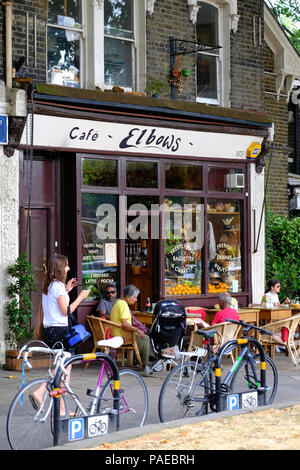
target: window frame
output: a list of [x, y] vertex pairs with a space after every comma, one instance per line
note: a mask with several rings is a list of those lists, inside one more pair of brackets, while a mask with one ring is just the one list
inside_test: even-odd
[[[223, 50], [221, 46], [218, 53], [214, 53], [209, 51], [201, 51], [197, 52], [197, 56], [202, 55], [210, 57], [215, 57], [216, 61], [216, 89], [217, 97], [216, 99], [210, 98], [203, 98], [197, 94], [197, 62], [195, 66], [196, 70], [196, 102], [203, 103], [218, 105], [221, 105], [222, 101], [222, 86], [223, 78], [222, 74], [223, 56]], [[217, 31], [218, 41], [220, 45], [223, 44], [223, 33], [222, 22], [223, 10], [217, 2], [212, 2], [206, 1], [200, 3], [205, 3], [210, 6], [217, 9]], [[196, 23], [196, 29], [197, 27], [197, 21]], [[201, 13], [201, 8], [199, 10]]]
[[[81, 28], [58, 27], [68, 30], [80, 33], [80, 88], [88, 88], [112, 89], [113, 85], [105, 85], [104, 78], [104, 1], [82, 1], [80, 5], [81, 21]], [[134, 39], [126, 38], [122, 40], [132, 43], [132, 87], [123, 87], [125, 91], [144, 90], [146, 81], [146, 50], [145, 46], [146, 42], [146, 12], [145, 3], [140, 0], [133, 0], [133, 31]], [[46, 37], [46, 82], [50, 83], [48, 79], [48, 46]], [[47, 21], [47, 32], [49, 27], [57, 27]], [[113, 39], [121, 39], [113, 36]]]
[[81, 0], [80, 5], [81, 28], [76, 28], [50, 23], [48, 23], [48, 10], [47, 13], [47, 17], [46, 28], [47, 26], [46, 35], [46, 84], [52, 84], [48, 77], [48, 27], [52, 28], [71, 32], [80, 33], [80, 60], [79, 77], [80, 79], [79, 88], [83, 88], [82, 80], [84, 75], [83, 70], [84, 66], [84, 62], [82, 61], [83, 57], [83, 50], [84, 46], [83, 44], [85, 37], [85, 16], [84, 12], [85, 8], [83, 8], [83, 3]]

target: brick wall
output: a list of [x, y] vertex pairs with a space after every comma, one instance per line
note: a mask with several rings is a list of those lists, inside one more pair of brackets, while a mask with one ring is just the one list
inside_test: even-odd
[[[270, 208], [275, 214], [282, 215], [288, 215], [288, 157], [290, 152], [288, 134], [288, 109], [285, 96], [280, 96], [278, 100], [276, 96], [268, 93], [276, 93], [276, 76], [271, 74], [274, 73], [274, 55], [266, 43], [264, 44], [265, 60], [265, 90], [264, 101], [265, 111], [269, 114], [273, 121], [275, 126], [275, 140], [271, 163], [268, 188], [267, 189], [267, 196]], [[280, 93], [285, 94], [284, 88]]]
[[[264, 82], [263, 69], [264, 65], [263, 46], [259, 45], [258, 24], [258, 18], [261, 18], [261, 34], [263, 39], [263, 2], [259, 0], [238, 0], [238, 14], [240, 16], [237, 33], [231, 33], [231, 107], [262, 111], [264, 110], [263, 97]], [[256, 44], [254, 44], [253, 33], [253, 18], [255, 15], [255, 40]]]
[[[22, 56], [26, 56], [26, 43], [27, 23], [26, 18], [28, 12], [28, 34], [29, 42], [27, 64], [23, 64], [23, 75], [30, 78], [40, 81], [45, 82], [46, 78], [46, 0], [14, 0], [12, 11], [13, 16], [12, 35], [13, 61], [18, 61]], [[5, 45], [5, 7], [1, 2], [0, 7], [0, 39], [2, 44]], [[5, 78], [6, 73], [5, 68], [5, 49], [3, 46], [0, 56], [0, 77]], [[34, 35], [34, 15], [36, 15], [36, 24], [37, 28], [36, 41], [36, 56], [35, 58]]]
[[[195, 27], [189, 19], [189, 12], [187, 0], [156, 0], [154, 14], [151, 16], [147, 15], [146, 29], [147, 47], [147, 67], [146, 76], [150, 75], [167, 82], [170, 77], [170, 51], [169, 38], [171, 36], [177, 39], [182, 39], [191, 41], [195, 41]], [[176, 99], [182, 100], [195, 101], [196, 94], [195, 83], [195, 57], [192, 55], [182, 57], [184, 67], [191, 69], [191, 74], [188, 79], [184, 78], [183, 83], [184, 87], [181, 93], [176, 95]]]

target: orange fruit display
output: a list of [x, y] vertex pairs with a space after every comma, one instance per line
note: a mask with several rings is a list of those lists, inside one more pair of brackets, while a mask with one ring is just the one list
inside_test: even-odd
[[[196, 286], [194, 286], [189, 283], [185, 282], [186, 283], [178, 284], [174, 287], [170, 287], [166, 292], [167, 295], [179, 296], [190, 295], [200, 295], [202, 292], [200, 288]], [[225, 283], [221, 282], [217, 284], [213, 284], [209, 283], [208, 286], [208, 293], [211, 294], [217, 294], [225, 292], [229, 291], [228, 290], [228, 285]]]

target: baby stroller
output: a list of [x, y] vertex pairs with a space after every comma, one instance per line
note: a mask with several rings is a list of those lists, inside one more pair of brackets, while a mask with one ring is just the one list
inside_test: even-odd
[[177, 300], [171, 299], [157, 301], [153, 314], [153, 320], [149, 335], [152, 348], [155, 355], [155, 357], [159, 360], [153, 364], [151, 368], [151, 372], [155, 371], [157, 372], [162, 371], [165, 363], [170, 363], [177, 365], [172, 356], [172, 348], [180, 348], [185, 333], [186, 325], [186, 313], [184, 308]]

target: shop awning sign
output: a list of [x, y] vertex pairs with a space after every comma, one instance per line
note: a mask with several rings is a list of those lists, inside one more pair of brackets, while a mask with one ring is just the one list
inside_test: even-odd
[[[97, 121], [42, 115], [34, 115], [33, 146], [40, 148], [51, 148], [98, 152], [102, 151], [165, 155], [177, 155], [222, 158], [231, 158], [246, 159], [248, 148], [254, 140], [262, 144], [263, 138], [258, 136], [186, 130], [163, 127], [126, 124]], [[26, 145], [26, 134], [24, 130], [21, 141], [21, 145]]]

